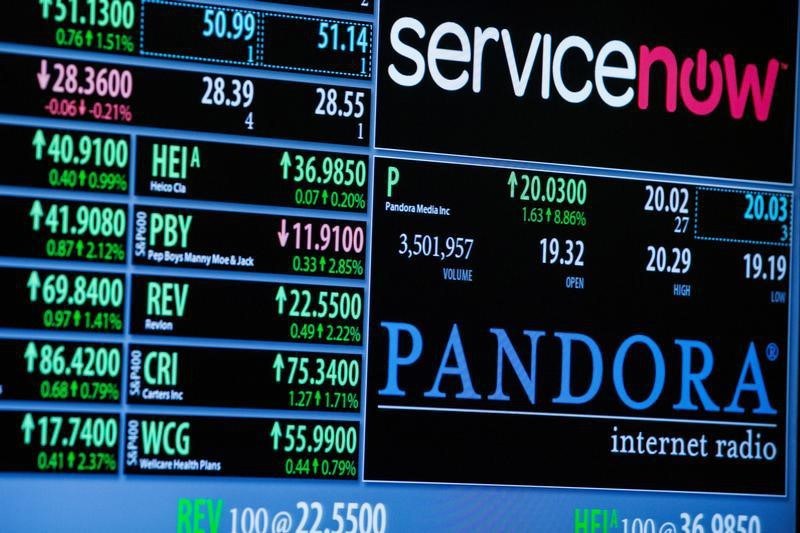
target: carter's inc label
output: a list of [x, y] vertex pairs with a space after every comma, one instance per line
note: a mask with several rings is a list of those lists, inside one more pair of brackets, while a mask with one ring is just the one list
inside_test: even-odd
[[[664, 6], [629, 1], [606, 4], [581, 2], [492, 5], [459, 5], [456, 19], [450, 4], [390, 0], [381, 4], [381, 39], [378, 144], [384, 147], [665, 172], [787, 182], [791, 181], [796, 5], [788, 2], [772, 3], [763, 10], [684, 1]], [[641, 21], [657, 20], [643, 33]]]

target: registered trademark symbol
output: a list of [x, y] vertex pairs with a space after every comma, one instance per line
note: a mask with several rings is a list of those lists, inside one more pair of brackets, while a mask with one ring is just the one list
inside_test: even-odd
[[767, 357], [769, 361], [774, 361], [778, 359], [779, 353], [779, 349], [776, 343], [770, 343], [767, 347]]

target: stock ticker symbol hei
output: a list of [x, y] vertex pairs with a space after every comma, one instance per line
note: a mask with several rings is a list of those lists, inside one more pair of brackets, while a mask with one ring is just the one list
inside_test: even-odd
[[576, 508], [574, 511], [574, 533], [607, 533], [612, 530], [619, 527], [618, 511], [614, 509], [588, 508]]

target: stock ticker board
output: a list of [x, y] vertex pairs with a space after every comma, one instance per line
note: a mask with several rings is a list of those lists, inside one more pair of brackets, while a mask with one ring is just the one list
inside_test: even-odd
[[0, 346], [0, 531], [305, 533], [383, 533], [389, 531], [544, 531], [646, 533], [793, 532], [797, 526], [798, 298], [797, 237], [797, 3], [785, 0], [758, 6], [679, 0], [655, 6], [645, 2], [435, 2], [416, 0], [179, 1], [175, 0], [13, 0], [0, 19]]

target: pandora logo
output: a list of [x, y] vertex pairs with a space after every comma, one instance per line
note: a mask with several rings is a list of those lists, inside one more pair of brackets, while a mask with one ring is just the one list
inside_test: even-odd
[[[457, 323], [452, 325], [446, 345], [442, 348], [426, 345], [421, 330], [410, 323], [382, 322], [381, 326], [387, 333], [385, 386], [377, 393], [383, 397], [406, 397], [406, 393], [401, 373], [431, 357], [437, 362], [438, 370], [430, 378], [430, 387], [422, 396], [427, 399], [506, 402], [512, 399], [504, 384], [504, 374], [510, 372], [531, 406], [547, 401], [555, 405], [583, 405], [591, 403], [597, 395], [604, 380], [608, 380], [615, 395], [627, 409], [640, 412], [650, 409], [665, 395], [676, 395], [670, 401], [672, 410], [764, 415], [769, 416], [778, 414], [770, 401], [756, 344], [750, 341], [742, 360], [736, 384], [730, 397], [720, 398], [706, 383], [715, 371], [715, 353], [710, 345], [698, 339], [674, 339], [673, 346], [663, 348], [649, 335], [635, 334], [622, 339], [612, 357], [604, 357], [601, 348], [591, 336], [576, 332], [556, 332], [552, 334], [561, 344], [560, 354], [540, 353], [539, 342], [549, 335], [544, 331], [526, 330], [522, 332], [528, 339], [528, 349], [518, 350], [505, 329], [492, 327], [486, 332], [493, 340], [496, 350], [492, 353], [473, 353], [464, 343]], [[560, 358], [561, 368], [559, 394], [551, 398], [537, 398], [538, 368], [541, 358]], [[478, 390], [472, 377], [472, 367], [477, 359], [494, 358], [494, 390]], [[626, 372], [626, 361], [638, 357], [647, 357], [652, 363], [654, 371], [650, 376]], [[668, 391], [665, 387], [667, 372], [678, 372], [678, 390]], [[574, 370], [577, 359], [588, 357], [590, 371], [579, 376]], [[441, 389], [444, 380], [454, 380], [461, 392], [447, 393]], [[630, 387], [647, 383], [648, 394], [643, 397], [634, 397]], [[745, 397], [749, 398], [752, 408], [742, 404]]]

